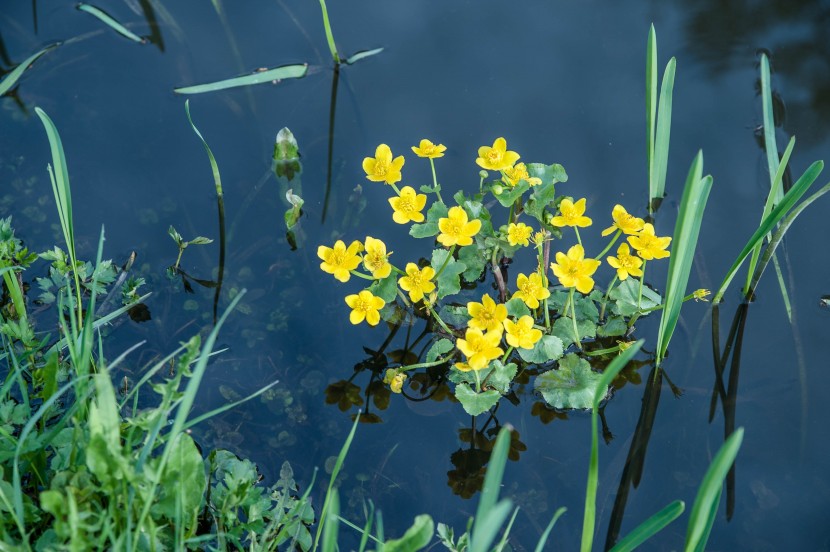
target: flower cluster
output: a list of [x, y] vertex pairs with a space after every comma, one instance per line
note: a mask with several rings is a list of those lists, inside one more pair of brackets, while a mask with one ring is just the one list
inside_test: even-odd
[[[478, 394], [487, 389], [487, 380], [498, 370], [507, 370], [516, 355], [536, 363], [557, 360], [568, 343], [582, 350], [585, 306], [577, 315], [577, 302], [596, 302], [602, 310], [594, 325], [606, 322], [606, 304], [610, 302], [609, 315], [629, 331], [606, 330], [607, 336], [629, 334], [636, 318], [660, 307], [659, 296], [642, 285], [648, 261], [669, 257], [670, 237], [658, 237], [653, 226], [616, 204], [611, 213], [612, 224], [600, 234], [611, 239], [597, 257], [587, 256], [579, 231], [592, 226], [594, 220], [586, 215], [587, 199], [555, 196], [555, 184], [568, 179], [561, 165], [524, 164], [517, 152], [508, 150], [505, 138], [497, 138], [491, 146], [480, 146], [475, 162], [483, 171], [478, 194], [469, 196], [462, 192], [454, 194], [455, 206], [444, 203], [434, 161], [443, 157], [447, 147], [424, 139], [410, 149], [419, 157], [429, 160], [433, 186], [396, 186], [403, 178], [404, 156], [395, 157], [387, 144], [377, 146], [374, 157], [366, 157], [361, 164], [368, 180], [389, 185], [394, 193], [388, 200], [395, 224], [409, 225], [409, 234], [416, 238], [432, 238], [437, 246], [430, 259], [394, 266], [385, 242], [370, 236], [346, 246], [345, 241], [317, 248], [322, 270], [347, 283], [352, 275], [372, 282], [365, 289], [345, 297], [351, 323], [377, 325], [393, 303], [422, 310], [430, 321], [437, 338], [436, 351], [427, 363], [403, 365], [386, 370], [383, 380], [394, 393], [402, 392], [408, 369], [446, 364], [459, 375], [458, 386], [473, 382]], [[440, 300], [461, 293], [461, 278], [474, 285], [489, 266], [499, 295], [482, 294], [479, 301], [467, 301], [465, 309]], [[626, 238], [606, 260], [615, 273], [605, 292], [595, 296], [595, 276], [603, 257], [624, 234]], [[533, 264], [525, 272], [518, 272], [510, 293], [505, 263], [525, 248], [532, 252]], [[510, 210], [505, 224], [497, 228], [489, 209], [496, 202]], [[567, 230], [572, 228], [576, 243], [551, 254], [551, 242], [564, 239]], [[442, 311], [456, 309], [452, 324], [445, 321]], [[498, 178], [484, 185], [488, 171], [497, 171]], [[688, 298], [700, 299], [706, 296], [701, 290]], [[629, 285], [629, 278], [639, 280], [636, 286]], [[426, 212], [429, 194], [435, 196]], [[495, 201], [484, 201], [491, 193]], [[459, 323], [458, 309], [465, 322]]]

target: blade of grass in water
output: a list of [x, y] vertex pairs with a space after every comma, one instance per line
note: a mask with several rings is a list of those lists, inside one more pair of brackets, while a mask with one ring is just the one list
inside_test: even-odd
[[[778, 171], [779, 163], [777, 144], [775, 135], [775, 131], [770, 80], [770, 70], [768, 58], [766, 54], [762, 54], [760, 63], [761, 71], [761, 81], [764, 140], [769, 173], [771, 180]], [[775, 191], [774, 198], [774, 203], [779, 203], [784, 195], [782, 187]]]
[[[339, 453], [332, 471], [327, 489], [326, 495], [320, 515], [321, 522], [318, 525], [312, 550], [316, 550], [319, 543], [324, 528], [328, 523], [329, 519], [327, 517], [331, 501], [333, 496], [334, 484], [345, 460], [347, 454], [353, 440], [360, 417], [360, 412], [358, 412], [353, 424], [350, 432]], [[336, 518], [336, 513], [332, 518]]]
[[752, 235], [728, 271], [720, 287], [712, 300], [713, 305], [719, 303], [732, 280], [743, 262], [747, 258], [754, 248], [785, 216], [806, 192], [812, 183], [816, 180], [823, 169], [824, 163], [820, 161], [816, 161], [811, 165], [784, 196], [780, 202], [761, 223]]
[[27, 69], [39, 58], [43, 55], [61, 45], [61, 42], [57, 42], [42, 49], [29, 57], [22, 62], [10, 72], [0, 82], [0, 97], [13, 88]]
[[511, 428], [502, 428], [499, 433], [494, 446], [492, 450], [476, 514], [470, 542], [470, 552], [482, 552], [489, 550], [497, 532], [509, 514], [512, 505], [509, 499], [497, 502], [509, 450]]
[[634, 550], [643, 543], [664, 528], [682, 514], [685, 508], [685, 504], [677, 499], [639, 525], [617, 544], [611, 550], [611, 552], [629, 552]]
[[337, 64], [341, 64], [341, 60], [337, 50], [332, 31], [329, 19], [325, 0], [320, 0], [320, 4], [322, 12], [323, 22], [327, 41], [333, 61]]
[[543, 552], [550, 534], [554, 526], [558, 520], [567, 510], [565, 507], [561, 507], [557, 509], [548, 525], [542, 534], [535, 548], [535, 552]]
[[657, 51], [656, 34], [653, 23], [650, 28], [647, 43], [646, 78], [646, 108], [647, 130], [647, 164], [649, 188], [649, 204], [655, 192], [654, 165], [654, 145], [657, 111]]
[[704, 549], [717, 510], [723, 482], [735, 459], [741, 446], [744, 432], [743, 428], [738, 428], [726, 441], [715, 456], [704, 476], [691, 511], [685, 545], [685, 552], [700, 551]]
[[89, 4], [81, 3], [77, 5], [77, 9], [90, 14], [95, 17], [115, 31], [125, 37], [137, 43], [143, 44], [145, 40], [131, 31], [111, 16], [99, 8]]
[[664, 72], [661, 87], [657, 114], [656, 131], [654, 142], [654, 184], [649, 203], [651, 207], [654, 200], [661, 200], [665, 195], [665, 188], [670, 140], [673, 90], [676, 67], [676, 61], [673, 56], [669, 61]]
[[251, 74], [228, 79], [211, 83], [178, 88], [173, 91], [180, 94], [195, 94], [211, 92], [232, 88], [273, 82], [288, 79], [301, 78], [307, 75], [308, 69], [308, 64], [295, 64], [275, 68]]
[[702, 177], [703, 163], [703, 153], [699, 151], [691, 166], [684, 189], [673, 237], [673, 245], [669, 263], [667, 281], [665, 291], [665, 307], [662, 311], [657, 341], [656, 364], [660, 365], [677, 324], [690, 273], [706, 203], [712, 186], [712, 176]]
[[[596, 512], [596, 497], [598, 481], [598, 410], [600, 402], [605, 398], [596, 393], [594, 398], [592, 412], [592, 425], [591, 450], [586, 490], [581, 547], [581, 552], [591, 552], [595, 528]], [[617, 375], [639, 351], [644, 341], [639, 340], [623, 351], [607, 366], [597, 386], [597, 391], [607, 388]]]
[[355, 63], [366, 58], [376, 55], [382, 52], [385, 48], [377, 48], [369, 50], [357, 52], [348, 58], [345, 62], [346, 64], [350, 65]]
[[337, 490], [333, 488], [327, 497], [328, 509], [323, 520], [321, 515], [321, 525], [325, 528], [323, 529], [322, 552], [336, 552], [337, 548], [337, 540], [339, 524], [339, 498]]

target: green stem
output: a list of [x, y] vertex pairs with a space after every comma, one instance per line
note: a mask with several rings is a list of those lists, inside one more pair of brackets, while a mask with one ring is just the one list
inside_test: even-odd
[[398, 188], [395, 184], [389, 184], [393, 189], [398, 196], [402, 195], [401, 194], [400, 190]]
[[403, 292], [399, 289], [396, 289], [398, 295], [402, 300], [404, 304], [407, 308], [410, 306], [410, 303]]
[[444, 262], [434, 277], [436, 281], [448, 264], [450, 259], [452, 258], [457, 245], [453, 245], [450, 249], [448, 254]]
[[579, 245], [582, 246], [582, 243], [578, 228], [577, 226], [574, 226], [574, 228], [577, 240]]
[[604, 319], [605, 311], [607, 304], [607, 302], [610, 292], [613, 288], [613, 287], [617, 280], [617, 276], [616, 273], [610, 284], [602, 300], [601, 304], [601, 308], [599, 316], [599, 319], [602, 320]]
[[577, 326], [575, 311], [575, 303], [574, 298], [575, 288], [570, 288], [569, 300], [571, 310], [572, 318], [572, 322], [575, 339], [576, 344], [577, 344], [579, 349], [582, 350], [581, 342]]
[[433, 182], [433, 187], [438, 198], [439, 202], [444, 203], [439, 191], [437, 180], [435, 167], [433, 158], [429, 158], [430, 163], [432, 172]]
[[184, 248], [183, 249], [180, 245], [177, 258], [174, 269], [178, 270], [180, 264], [180, 260], [183, 254]]
[[611, 248], [617, 240], [622, 233], [622, 230], [617, 230], [617, 231], [610, 242], [607, 245], [595, 258], [595, 260], [600, 260]]
[[[543, 244], [538, 244], [537, 246], [539, 262], [539, 275], [546, 290], [550, 284], [546, 275], [546, 268], [544, 265], [544, 257]], [[550, 320], [548, 299], [547, 297], [543, 300], [543, 304], [545, 323], [545, 327], [548, 331], [550, 328]]]
[[355, 276], [364, 279], [372, 281], [376, 281], [374, 280], [376, 279], [371, 276], [360, 273], [355, 270], [351, 270], [350, 273]]
[[620, 346], [618, 345], [613, 347], [604, 349], [601, 349], [590, 351], [583, 353], [587, 356], [599, 356], [616, 352], [620, 350]]
[[437, 313], [433, 308], [432, 305], [425, 301], [426, 306], [431, 314], [436, 320], [444, 331], [451, 336], [455, 335], [453, 332], [440, 317]]
[[478, 372], [480, 372], [478, 370], [474, 370], [474, 374], [476, 379], [476, 392], [479, 393], [481, 392], [481, 384], [480, 377]]
[[325, 0], [320, 0], [322, 12], [324, 27], [329, 48], [334, 62], [339, 65], [341, 60], [337, 51], [329, 19]]
[[637, 305], [639, 311], [641, 307], [641, 301], [643, 286], [644, 279], [645, 277], [645, 273], [647, 262], [646, 260], [643, 260], [642, 270], [642, 274], [640, 277], [638, 296]]
[[508, 225], [512, 223], [513, 222], [514, 214], [514, 210], [516, 202], [514, 201], [511, 205], [509, 213], [508, 222], [507, 220]]
[[438, 359], [434, 361], [404, 366], [397, 368], [397, 372], [403, 372], [420, 368], [426, 368], [436, 366], [443, 364], [449, 360], [453, 356], [448, 354], [448, 356]]
[[502, 359], [501, 362], [503, 365], [507, 360], [507, 359], [511, 353], [514, 349], [512, 346], [509, 346]]

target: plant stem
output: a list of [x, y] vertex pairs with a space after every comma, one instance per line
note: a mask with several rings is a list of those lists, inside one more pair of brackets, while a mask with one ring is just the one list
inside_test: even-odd
[[577, 226], [574, 226], [574, 228], [577, 240], [579, 245], [582, 246], [582, 243], [578, 228]]
[[432, 305], [425, 301], [424, 303], [431, 314], [436, 320], [444, 331], [451, 336], [455, 335], [453, 331], [450, 329], [433, 308]]
[[595, 260], [601, 260], [601, 257], [607, 253], [611, 248], [617, 240], [622, 233], [622, 230], [617, 230], [617, 231], [610, 242], [607, 245], [595, 258]]
[[643, 260], [642, 270], [643, 274], [640, 277], [637, 305], [638, 311], [641, 307], [641, 300], [646, 267], [647, 263], [647, 260]]
[[507, 359], [511, 353], [514, 349], [512, 346], [509, 346], [502, 359], [501, 362], [503, 365], [507, 360]]
[[434, 278], [437, 280], [448, 264], [453, 255], [457, 245], [453, 245], [450, 249], [448, 254], [444, 261], [444, 262], [436, 274]]
[[449, 360], [453, 356], [448, 354], [448, 356], [438, 359], [434, 361], [404, 366], [397, 368], [397, 372], [403, 372], [420, 368], [426, 368], [436, 366], [443, 364]]
[[[546, 290], [550, 284], [546, 275], [546, 267], [544, 263], [544, 249], [541, 243], [537, 245], [539, 261], [539, 273], [544, 287]], [[543, 304], [545, 323], [545, 328], [549, 330], [550, 328], [550, 320], [548, 299], [547, 297], [543, 300]]]
[[430, 163], [432, 172], [433, 181], [433, 185], [436, 194], [439, 201], [443, 204], [444, 202], [440, 194], [440, 189], [439, 191], [438, 186], [435, 167], [433, 158], [429, 158]]
[[617, 276], [616, 273], [610, 284], [603, 298], [601, 303], [601, 307], [599, 316], [599, 320], [602, 321], [604, 318], [607, 302], [610, 292], [613, 288], [613, 287], [617, 280]]
[[492, 270], [498, 286], [500, 295], [500, 302], [504, 303], [506, 300], [506, 288], [505, 284], [498, 262], [497, 256], [499, 247], [495, 245], [491, 259]]
[[569, 298], [568, 300], [570, 304], [571, 309], [573, 330], [574, 330], [575, 342], [580, 350], [582, 350], [581, 342], [577, 326], [575, 311], [575, 303], [574, 298], [575, 288], [570, 288]]
[[395, 184], [389, 184], [393, 189], [398, 196], [402, 195], [401, 194], [400, 190], [398, 188]]
[[355, 270], [351, 270], [350, 272], [351, 274], [360, 278], [368, 280], [373, 281], [376, 279], [372, 277], [371, 276], [360, 273]]

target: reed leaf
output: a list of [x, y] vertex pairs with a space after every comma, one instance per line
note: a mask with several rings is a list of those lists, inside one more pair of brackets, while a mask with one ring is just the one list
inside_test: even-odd
[[489, 550], [497, 532], [504, 522], [512, 507], [511, 501], [505, 499], [497, 502], [509, 450], [511, 428], [505, 427], [500, 430], [491, 454], [478, 506], [476, 511], [475, 520], [470, 542], [470, 552], [482, 552]]
[[186, 100], [185, 105], [186, 114], [189, 122], [194, 132], [200, 139], [208, 155], [217, 195], [221, 197], [223, 196], [223, 191], [220, 173], [216, 160], [209, 146], [201, 133], [193, 122], [189, 108], [189, 100]]
[[84, 3], [79, 3], [76, 9], [90, 14], [121, 35], [137, 43], [142, 44], [146, 42], [145, 39], [135, 34], [107, 13], [96, 6]]
[[685, 508], [684, 501], [676, 500], [671, 503], [639, 525], [613, 547], [610, 552], [629, 552], [634, 550], [639, 546], [664, 528], [682, 514]]
[[[776, 142], [771, 90], [769, 61], [767, 55], [762, 53], [760, 62], [763, 122], [764, 140], [766, 154], [769, 173], [771, 180], [778, 171], [779, 165], [778, 151]], [[774, 197], [775, 203], [779, 203], [783, 196], [783, 188], [775, 191]]]
[[649, 200], [653, 197], [654, 185], [654, 146], [657, 112], [658, 85], [657, 74], [657, 47], [655, 27], [651, 23], [647, 43], [646, 76], [646, 111], [647, 133], [647, 164], [649, 187]]
[[175, 87], [174, 92], [180, 94], [197, 94], [210, 92], [239, 87], [268, 83], [290, 79], [303, 78], [308, 72], [308, 64], [292, 64], [250, 74], [205, 84], [176, 88]]
[[731, 266], [713, 299], [711, 303], [716, 304], [722, 300], [723, 295], [743, 262], [750, 254], [754, 248], [786, 215], [801, 198], [823, 170], [824, 161], [816, 161], [808, 168], [784, 196], [779, 204], [762, 220], [760, 225], [752, 235]]
[[604, 396], [600, 395], [599, 391], [607, 388], [618, 374], [639, 351], [645, 341], [640, 339], [613, 359], [605, 369], [601, 378], [597, 384], [597, 392], [593, 402], [592, 415], [591, 451], [586, 489], [586, 495], [583, 520], [583, 530], [581, 544], [581, 552], [591, 552], [595, 528], [596, 512], [596, 497], [598, 481], [598, 407]]
[[718, 451], [703, 478], [691, 511], [684, 550], [685, 552], [700, 551], [704, 549], [718, 507], [723, 481], [731, 468], [741, 446], [744, 432], [743, 428], [738, 428], [725, 442]]
[[665, 183], [666, 179], [669, 149], [672, 112], [672, 103], [676, 66], [676, 60], [673, 56], [669, 61], [663, 75], [657, 113], [656, 130], [654, 141], [653, 168], [649, 204], [651, 210], [653, 200], [665, 197]]
[[543, 552], [550, 534], [554, 526], [558, 520], [567, 510], [565, 507], [561, 507], [557, 509], [548, 525], [540, 537], [534, 550], [534, 552]]
[[357, 52], [344, 61], [347, 65], [351, 65], [359, 61], [364, 59], [378, 54], [382, 52], [384, 49], [383, 47], [364, 51]]
[[0, 96], [3, 95], [14, 87], [22, 76], [25, 71], [30, 68], [35, 61], [43, 55], [61, 45], [61, 41], [45, 47], [26, 59], [18, 65], [3, 78], [0, 82]]
[[327, 41], [333, 61], [337, 64], [342, 63], [336, 47], [331, 27], [325, 0], [320, 0], [320, 4], [322, 12], [323, 22]]
[[334, 552], [338, 549], [337, 542], [339, 523], [339, 498], [337, 489], [331, 489], [327, 495], [326, 502], [328, 505], [328, 509], [324, 519], [321, 514], [321, 521], [320, 525], [323, 529], [322, 552]]
[[656, 362], [659, 368], [677, 324], [690, 273], [705, 208], [712, 185], [712, 176], [702, 177], [703, 165], [703, 153], [699, 151], [690, 168], [685, 185], [673, 236], [673, 247], [670, 259], [665, 294], [665, 306], [661, 315], [657, 341]]

